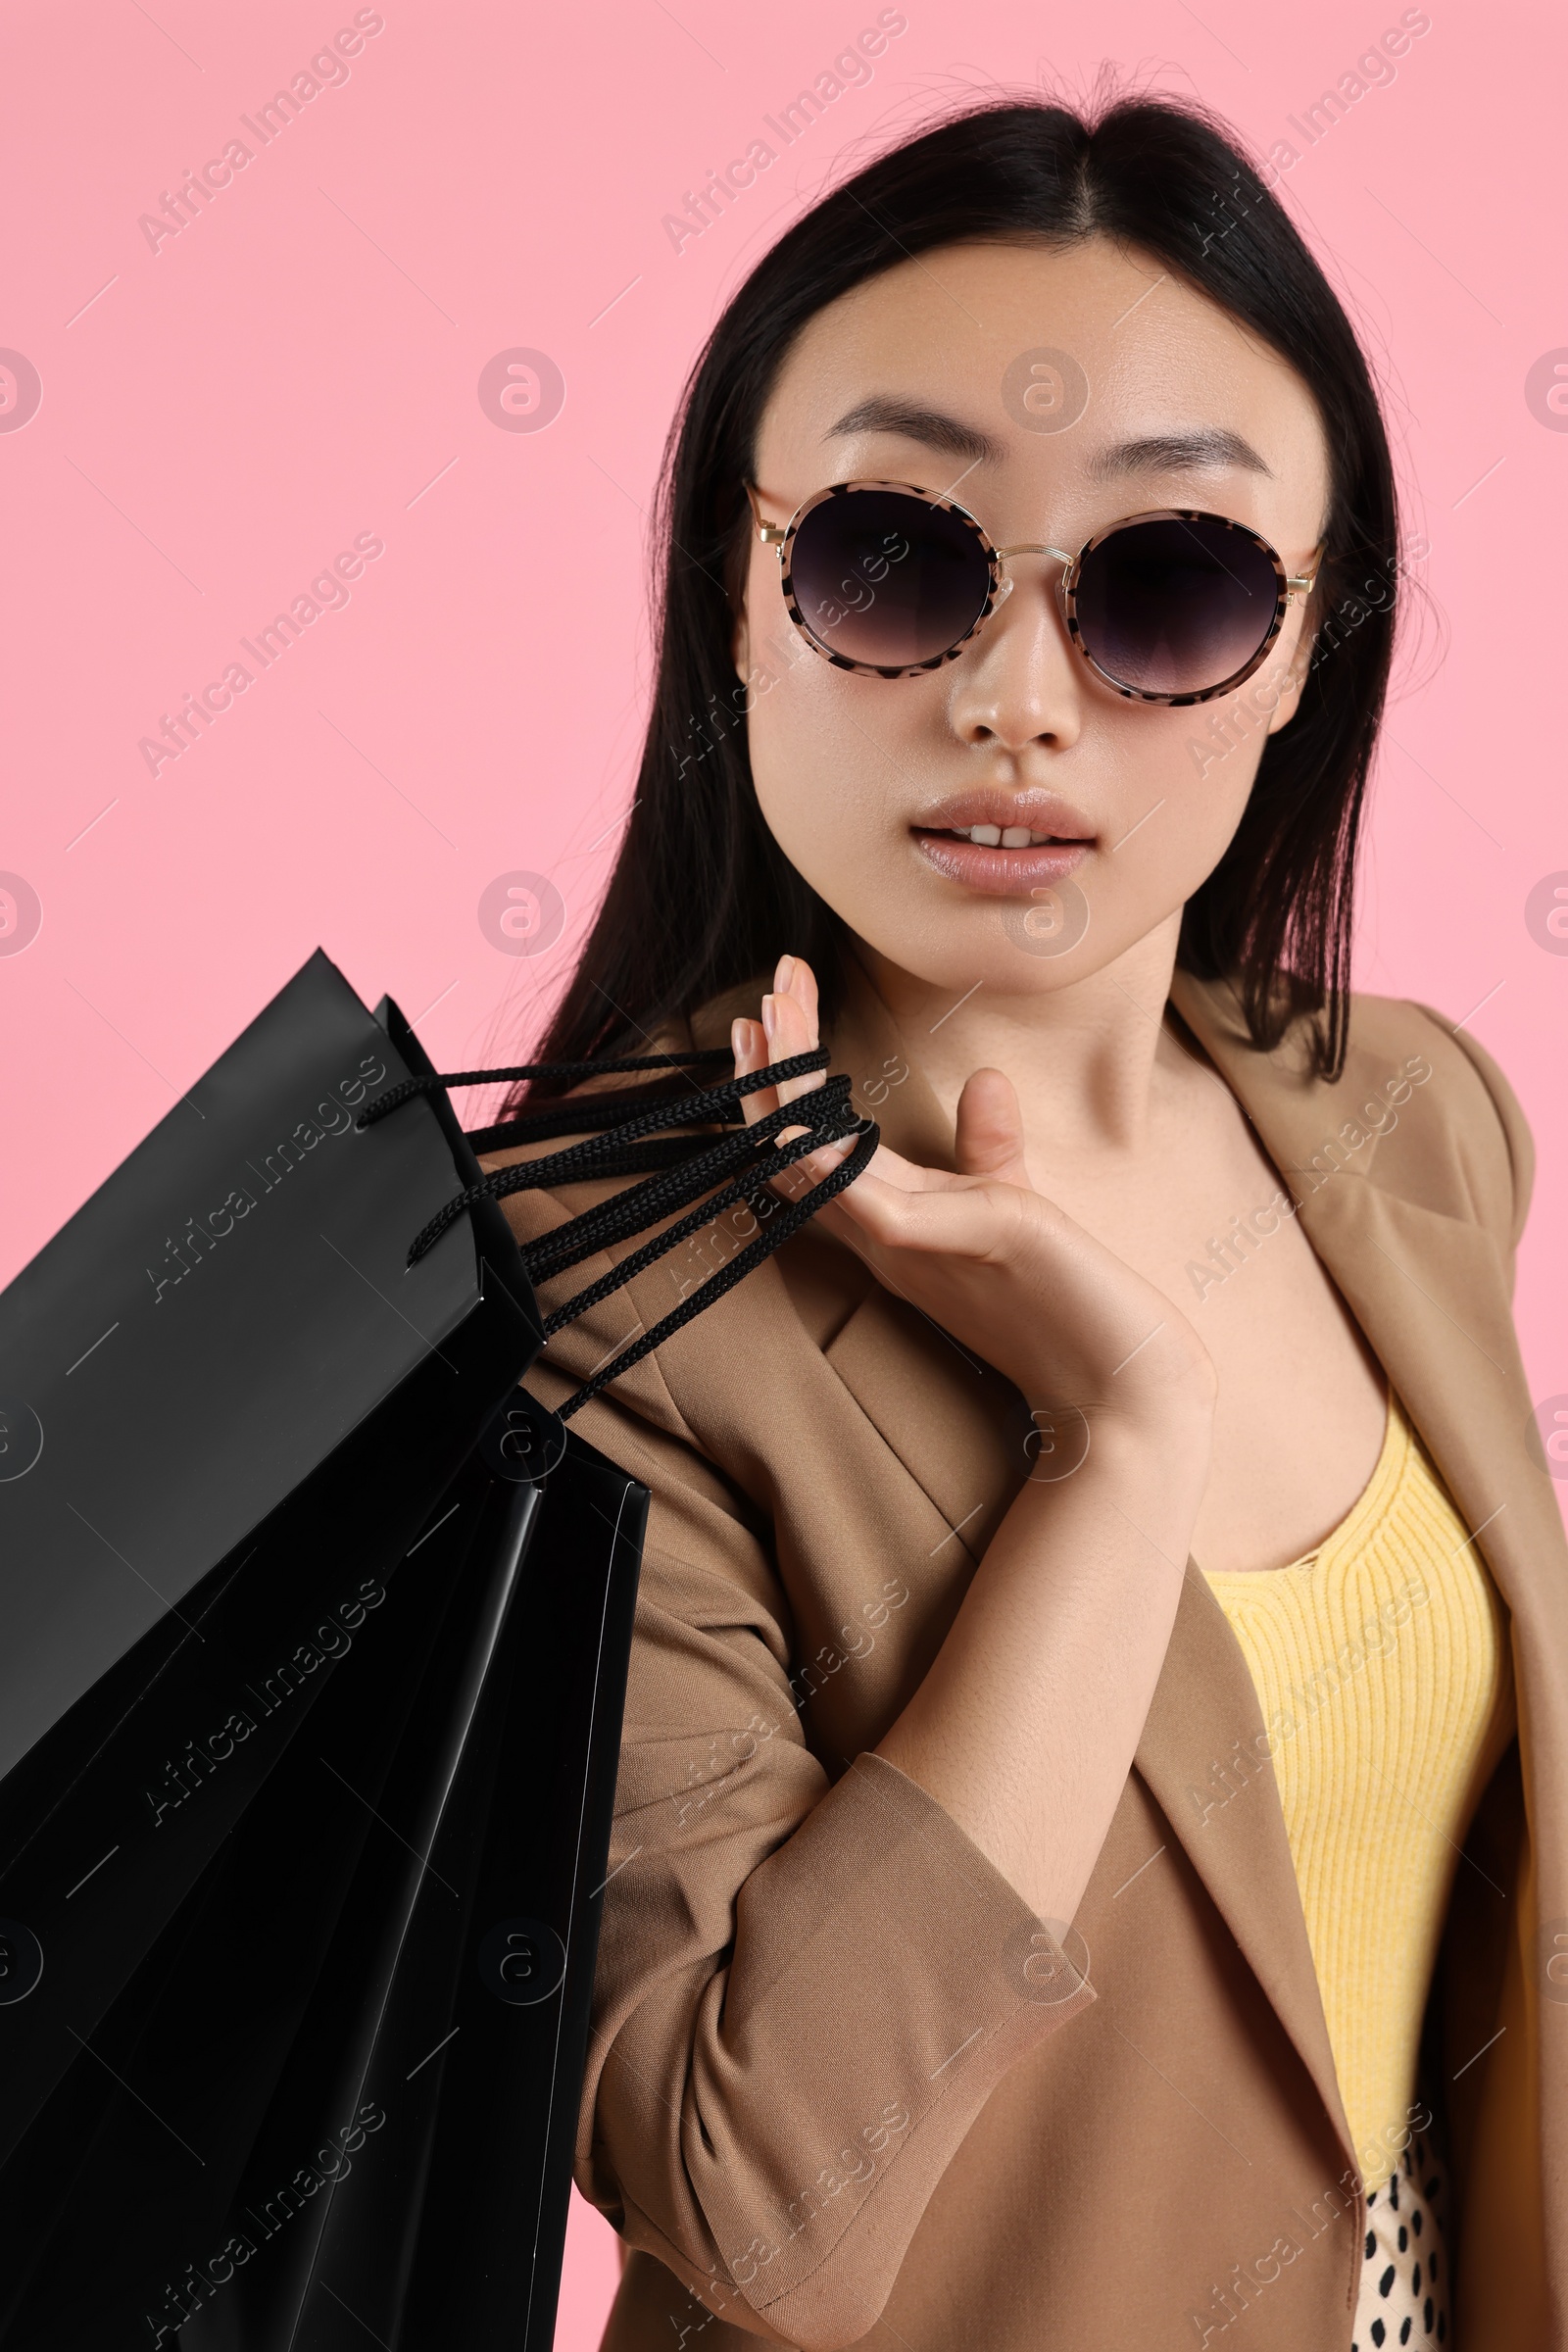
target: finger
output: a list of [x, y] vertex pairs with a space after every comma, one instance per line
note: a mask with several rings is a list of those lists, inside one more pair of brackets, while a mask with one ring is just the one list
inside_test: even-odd
[[[747, 1018], [738, 1018], [732, 1023], [731, 1042], [736, 1077], [746, 1076], [765, 1066], [770, 1057], [762, 1023]], [[747, 1124], [754, 1124], [778, 1104], [777, 1089], [768, 1088], [755, 1091], [741, 1098], [744, 1118]]]
[[996, 1251], [999, 1230], [1026, 1214], [1026, 1197], [1016, 1186], [976, 1182], [950, 1192], [906, 1191], [866, 1171], [839, 1197], [839, 1204], [867, 1240], [889, 1250], [983, 1259]]
[[[816, 1050], [818, 1039], [814, 984], [807, 1000], [787, 986], [800, 959], [787, 956], [781, 957], [776, 982], [781, 974], [785, 984], [762, 998], [762, 1023], [773, 1059], [780, 1060]], [[823, 1073], [811, 1072], [781, 1084], [777, 1100], [787, 1102], [821, 1086]]]
[[1017, 1096], [1011, 1081], [1000, 1070], [988, 1067], [973, 1072], [962, 1089], [956, 1110], [956, 1156], [959, 1170], [970, 1177], [993, 1177], [1033, 1190], [1025, 1162], [1022, 1121]]
[[[866, 1167], [845, 1190], [817, 1209], [814, 1225], [886, 1275], [888, 1248], [909, 1247], [897, 1197], [870, 1204], [862, 1217], [854, 1213], [872, 1192], [894, 1197], [970, 1189], [975, 1181], [944, 1170], [925, 1168], [879, 1145]], [[842, 1147], [825, 1148], [804, 1164], [815, 1169], [819, 1179], [834, 1159], [854, 1148], [853, 1139]], [[785, 1191], [794, 1170], [775, 1180], [774, 1190]]]
[[818, 988], [814, 973], [804, 957], [786, 956], [781, 959], [775, 978], [775, 990], [793, 995], [801, 1004], [814, 1035], [819, 1035]]
[[[779, 1188], [795, 1199], [830, 1172], [853, 1145], [853, 1140], [841, 1146], [823, 1146], [793, 1162], [776, 1180]], [[789, 1035], [792, 1024], [787, 1015], [777, 1024], [770, 1050], [775, 1060], [808, 1049]], [[778, 1100], [784, 1104], [820, 1087], [821, 1073], [812, 1073], [804, 1078], [786, 1082], [778, 1088]], [[794, 1143], [810, 1132], [802, 1124], [781, 1125], [773, 1140], [781, 1148]]]
[[867, 1174], [897, 1190], [908, 1193], [941, 1192], [972, 1188], [974, 1179], [945, 1170], [930, 1168], [906, 1158], [880, 1141], [863, 1174]]
[[[818, 1041], [815, 978], [802, 958], [782, 957], [775, 978], [782, 984], [762, 1000], [763, 1023], [772, 1059], [781, 1060], [814, 1050]], [[796, 1196], [830, 1173], [854, 1148], [855, 1139], [849, 1138], [838, 1144], [824, 1146], [797, 1162], [790, 1176], [777, 1179], [777, 1187]], [[787, 1103], [821, 1088], [826, 1073], [815, 1071], [782, 1083], [777, 1091], [780, 1103]], [[777, 1140], [782, 1145], [806, 1133], [804, 1128], [787, 1126], [780, 1130]]]
[[[779, 1058], [768, 1045], [761, 1022], [738, 1017], [732, 1024], [731, 1045], [737, 1078], [764, 1067], [770, 1058]], [[772, 1188], [783, 1197], [793, 1199], [831, 1171], [841, 1154], [836, 1148], [824, 1148], [771, 1179]], [[745, 1123], [752, 1126], [778, 1104], [779, 1089], [767, 1087], [741, 1098]], [[797, 1127], [786, 1132], [798, 1135], [804, 1131]], [[852, 1139], [846, 1149], [854, 1148]]]
[[[769, 1059], [777, 1062], [813, 1050], [816, 1044], [815, 1027], [798, 999], [789, 993], [773, 992], [763, 997], [761, 1010]], [[774, 1099], [783, 1105], [820, 1087], [823, 1073], [811, 1072], [780, 1083]], [[801, 1128], [787, 1127], [781, 1129], [776, 1140], [786, 1142], [802, 1132]]]

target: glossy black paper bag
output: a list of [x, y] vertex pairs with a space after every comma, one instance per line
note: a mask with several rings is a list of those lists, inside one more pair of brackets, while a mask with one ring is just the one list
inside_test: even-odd
[[0, 2328], [12, 2339], [40, 2223], [65, 2200], [62, 2170], [27, 2162], [25, 2142], [46, 2108], [52, 2134], [114, 2078], [96, 2035], [108, 2011], [149, 1989], [139, 1975], [227, 1839], [270, 1784], [353, 1656], [361, 1683], [385, 1683], [398, 1642], [418, 1648], [437, 1593], [424, 1590], [392, 1641], [397, 1566], [538, 1346], [538, 1317], [506, 1221], [482, 1200], [411, 1268], [410, 1235], [479, 1171], [442, 1096], [410, 1104], [398, 1120], [360, 1130], [356, 1110], [388, 1082], [429, 1067], [391, 1005], [378, 1021], [318, 954], [0, 1298]]

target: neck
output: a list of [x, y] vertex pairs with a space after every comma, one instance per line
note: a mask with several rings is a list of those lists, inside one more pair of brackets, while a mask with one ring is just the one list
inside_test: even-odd
[[904, 1044], [948, 1116], [954, 1115], [963, 1084], [974, 1070], [989, 1066], [1004, 1070], [1017, 1089], [1025, 1132], [1049, 1163], [1138, 1152], [1146, 1145], [1163, 1085], [1187, 1071], [1190, 1057], [1163, 1023], [1180, 925], [1179, 910], [1109, 963], [1082, 978], [1033, 993], [1008, 995], [984, 982], [965, 996], [919, 979], [861, 942], [856, 951], [868, 976], [899, 1027]]

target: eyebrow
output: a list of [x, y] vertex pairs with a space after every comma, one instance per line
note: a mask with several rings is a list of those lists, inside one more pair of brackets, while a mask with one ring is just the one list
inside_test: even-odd
[[[1104, 481], [1128, 472], [1212, 469], [1229, 465], [1269, 477], [1272, 471], [1260, 454], [1241, 434], [1224, 427], [1208, 426], [1133, 437], [1095, 454], [1086, 466], [1092, 480]], [[938, 410], [887, 396], [873, 395], [852, 407], [829, 428], [827, 439], [870, 432], [892, 433], [975, 464], [1002, 457], [1002, 445], [975, 425]]]
[[945, 413], [887, 396], [873, 395], [854, 406], [830, 427], [824, 439], [869, 432], [898, 434], [953, 456], [980, 462], [1002, 456], [1001, 444], [978, 428]]
[[1114, 445], [1097, 455], [1087, 466], [1092, 479], [1104, 479], [1127, 471], [1199, 469], [1232, 466], [1268, 476], [1272, 471], [1260, 454], [1239, 433], [1224, 427], [1199, 427], [1188, 430], [1143, 436]]

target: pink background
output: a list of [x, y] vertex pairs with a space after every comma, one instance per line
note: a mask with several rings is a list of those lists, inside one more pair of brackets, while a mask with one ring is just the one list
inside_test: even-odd
[[[1361, 330], [1386, 395], [1410, 530], [1430, 541], [1424, 640], [1394, 704], [1376, 779], [1357, 980], [1461, 1016], [1504, 1063], [1533, 1122], [1543, 1160], [1518, 1306], [1535, 1396], [1568, 1392], [1561, 1300], [1567, 1135], [1559, 1072], [1568, 959], [1542, 912], [1568, 864], [1560, 750], [1547, 697], [1560, 668], [1567, 418], [1544, 396], [1568, 345], [1557, 111], [1568, 69], [1560, 9], [1435, 0], [1429, 31], [1313, 145], [1289, 126], [1401, 17], [1390, 0], [1320, 0], [1311, 10], [1102, 0], [1092, 10], [911, 0], [869, 83], [849, 89], [708, 231], [675, 250], [661, 221], [878, 18], [875, 0], [676, 0], [543, 9], [494, 0], [386, 0], [381, 28], [266, 147], [241, 125], [357, 15], [349, 0], [24, 0], [8, 9], [0, 98], [8, 254], [0, 337], [42, 380], [37, 414], [0, 437], [6, 710], [1, 872], [0, 1008], [7, 1139], [0, 1282], [27, 1259], [319, 943], [369, 1003], [389, 989], [445, 1069], [521, 1055], [591, 914], [626, 803], [648, 674], [643, 519], [671, 405], [696, 346], [747, 266], [836, 170], [956, 92], [1051, 81], [1083, 91], [1102, 62], [1214, 105], [1264, 151], [1281, 138], [1302, 151], [1279, 186]], [[516, 348], [545, 353], [564, 378], [564, 407], [543, 430], [504, 429], [477, 390], [486, 364]], [[609, 2230], [576, 2206], [559, 2343], [593, 2346], [616, 2273]], [[265, 671], [239, 650], [364, 532], [384, 549]], [[518, 870], [547, 878], [564, 903], [562, 935], [533, 955], [510, 953], [480, 898]], [[238, 658], [255, 682], [155, 776], [137, 744]], [[254, 159], [155, 252], [139, 220], [236, 135]], [[0, 429], [24, 413], [26, 375], [0, 375]]]

